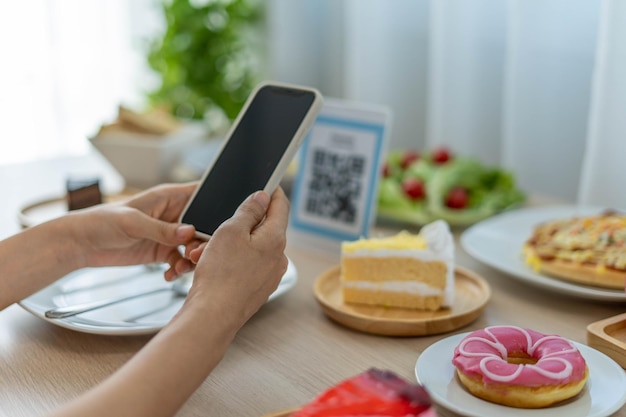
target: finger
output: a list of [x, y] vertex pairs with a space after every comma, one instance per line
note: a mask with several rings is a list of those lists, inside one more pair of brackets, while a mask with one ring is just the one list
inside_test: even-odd
[[186, 258], [190, 258], [190, 256], [191, 252], [197, 249], [203, 250], [207, 243], [206, 241], [195, 240], [185, 245], [185, 251], [184, 253]]
[[156, 207], [158, 202], [167, 204], [168, 210], [176, 211], [174, 218], [179, 216], [184, 206], [198, 186], [198, 182], [192, 182], [184, 184], [167, 184], [156, 186], [138, 194], [125, 204], [130, 207], [136, 208], [146, 213], [150, 213]]
[[167, 258], [167, 263], [169, 264], [170, 268], [166, 271], [165, 276], [166, 280], [174, 279], [183, 274], [192, 270], [194, 266], [190, 260], [183, 258], [178, 250], [172, 250]]
[[184, 274], [193, 270], [194, 266], [189, 260], [182, 258], [172, 265], [171, 266], [170, 271], [171, 269], [174, 273], [174, 278], [177, 278]]
[[269, 229], [274, 230], [275, 233], [285, 233], [288, 226], [288, 219], [290, 206], [289, 201], [281, 188], [279, 187], [273, 192], [271, 199], [270, 204], [267, 210], [265, 219], [263, 225], [259, 226], [265, 229]]
[[179, 275], [175, 268], [176, 264], [182, 257], [178, 250], [171, 250], [168, 255], [166, 261], [170, 268], [166, 271], [164, 275], [166, 280], [174, 279]]
[[155, 219], [142, 213], [128, 220], [127, 229], [130, 235], [137, 238], [148, 239], [169, 246], [176, 246], [190, 242], [194, 238], [195, 232], [195, 228], [191, 225], [167, 222]]
[[197, 248], [189, 252], [188, 258], [192, 263], [197, 264], [203, 252], [206, 245], [202, 245]]
[[264, 191], [257, 191], [248, 197], [238, 208], [230, 221], [239, 226], [244, 228], [249, 231], [253, 229], [265, 218], [270, 202], [270, 196]]
[[193, 194], [196, 190], [198, 186], [198, 182], [194, 182], [179, 186], [174, 186], [174, 188], [168, 202], [168, 207], [166, 211], [167, 215], [172, 216], [173, 219], [178, 219], [181, 215], [185, 207]]
[[194, 269], [194, 265], [191, 261], [187, 259], [182, 258], [176, 263], [175, 268], [176, 272], [180, 275], [187, 273]]
[[164, 279], [167, 281], [171, 281], [177, 278], [178, 276], [174, 268], [170, 267], [169, 269], [164, 272]]
[[181, 261], [175, 265], [171, 267], [164, 272], [164, 279], [167, 281], [172, 281], [178, 278], [183, 274], [192, 270], [194, 266], [189, 266], [181, 265], [180, 262], [188, 262], [190, 261], [185, 260]]

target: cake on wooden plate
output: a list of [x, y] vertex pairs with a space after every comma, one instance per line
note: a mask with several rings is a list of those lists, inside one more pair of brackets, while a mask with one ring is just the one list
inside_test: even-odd
[[448, 225], [445, 221], [438, 220], [423, 227], [417, 235], [403, 231], [391, 237], [366, 239], [342, 243], [341, 264], [341, 286], [344, 303], [352, 303], [433, 311], [452, 305], [454, 294], [454, 242]]

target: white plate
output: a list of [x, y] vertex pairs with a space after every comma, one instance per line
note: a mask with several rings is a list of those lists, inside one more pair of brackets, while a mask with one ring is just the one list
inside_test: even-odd
[[428, 347], [419, 357], [415, 366], [415, 374], [418, 381], [425, 386], [434, 401], [443, 407], [461, 415], [475, 417], [606, 417], [618, 410], [626, 403], [626, 374], [622, 368], [610, 358], [597, 350], [581, 344], [573, 342], [586, 360], [589, 370], [589, 378], [582, 392], [574, 399], [555, 406], [539, 409], [520, 409], [494, 404], [476, 397], [465, 390], [455, 376], [455, 368], [452, 363], [454, 349], [468, 333], [454, 335], [439, 341]]
[[[45, 312], [51, 309], [105, 299], [118, 297], [168, 286], [163, 277], [164, 267], [129, 266], [123, 267], [88, 268], [73, 272], [19, 303], [25, 309], [36, 316], [59, 326], [83, 332], [107, 335], [134, 335], [155, 333], [167, 324], [183, 304], [184, 297], [177, 295], [172, 291], [165, 291], [137, 298], [63, 319], [52, 319], [45, 317]], [[268, 301], [275, 299], [290, 290], [297, 283], [297, 271], [290, 259], [288, 268], [279, 285]]]
[[584, 215], [600, 214], [604, 209], [599, 207], [579, 206], [551, 206], [545, 207], [526, 208], [504, 213], [483, 221], [469, 228], [461, 235], [460, 242], [465, 251], [478, 260], [490, 266], [528, 283], [567, 294], [590, 299], [622, 302], [626, 301], [626, 293], [622, 290], [607, 289], [568, 282], [536, 273], [524, 261], [521, 254], [523, 244], [530, 236], [534, 227], [539, 223], [549, 220]]

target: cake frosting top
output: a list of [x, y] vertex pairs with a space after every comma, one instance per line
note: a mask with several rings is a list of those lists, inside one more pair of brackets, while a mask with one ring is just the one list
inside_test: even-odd
[[422, 250], [427, 247], [427, 243], [423, 236], [419, 235], [413, 235], [406, 231], [402, 231], [395, 235], [387, 237], [366, 239], [362, 238], [356, 241], [342, 243], [342, 251], [346, 253], [352, 253], [361, 250], [376, 250], [380, 249], [403, 250], [417, 249]]
[[442, 220], [438, 220], [426, 225], [421, 229], [419, 234], [412, 234], [406, 231], [402, 231], [393, 236], [380, 238], [361, 239], [349, 242], [342, 242], [342, 253], [346, 255], [375, 255], [376, 252], [380, 252], [387, 256], [393, 251], [399, 251], [408, 254], [412, 251], [426, 252], [435, 255], [445, 261], [453, 262], [454, 242], [448, 224]]

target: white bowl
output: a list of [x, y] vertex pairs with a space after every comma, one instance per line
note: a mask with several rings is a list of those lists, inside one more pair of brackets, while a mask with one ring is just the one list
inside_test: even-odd
[[156, 135], [128, 132], [105, 132], [89, 139], [91, 143], [110, 163], [123, 177], [128, 187], [145, 188], [173, 180], [172, 173], [186, 151], [193, 147], [201, 145], [208, 137], [207, 128], [203, 123], [189, 123], [172, 133], [165, 135]]

